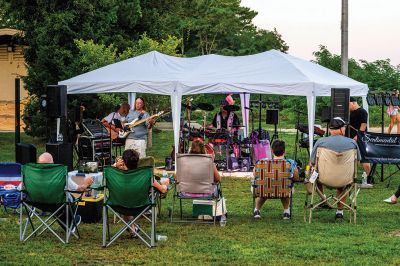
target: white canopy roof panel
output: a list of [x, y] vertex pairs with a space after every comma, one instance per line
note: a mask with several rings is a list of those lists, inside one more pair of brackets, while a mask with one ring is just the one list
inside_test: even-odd
[[175, 57], [162, 54], [154, 51], [97, 69], [87, 73], [59, 82], [60, 85], [67, 85], [69, 94], [89, 93], [136, 92], [170, 95], [177, 93], [183, 95], [189, 94], [230, 92], [231, 93], [252, 93], [311, 96], [330, 96], [332, 88], [349, 88], [352, 96], [365, 96], [368, 91], [368, 86], [319, 65], [275, 50], [265, 52], [253, 55], [235, 57], [231, 56], [207, 55], [190, 58]]

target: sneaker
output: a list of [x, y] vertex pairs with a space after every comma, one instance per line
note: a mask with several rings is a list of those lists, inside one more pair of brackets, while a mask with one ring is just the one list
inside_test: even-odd
[[374, 187], [373, 186], [372, 184], [365, 183], [361, 183], [363, 184], [359, 184], [357, 185], [361, 188], [369, 189]]
[[289, 213], [284, 212], [283, 215], [283, 220], [289, 220], [291, 218], [291, 214]]
[[[386, 202], [384, 203], [392, 204], [396, 204], [397, 202], [397, 200], [394, 196], [394, 195], [382, 201]], [[394, 200], [392, 199], [395, 198]]]
[[253, 213], [254, 220], [255, 219], [260, 219], [261, 217], [260, 211], [259, 210], [255, 210]]
[[81, 217], [80, 215], [76, 215], [74, 220], [75, 222], [75, 224], [71, 230], [71, 233], [75, 233], [76, 229], [76, 228], [81, 222]]
[[344, 215], [343, 217], [343, 213], [336, 213], [335, 218], [336, 219], [343, 219]]

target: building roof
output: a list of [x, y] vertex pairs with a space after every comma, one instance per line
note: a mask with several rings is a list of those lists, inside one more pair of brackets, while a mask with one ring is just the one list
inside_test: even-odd
[[13, 36], [19, 34], [23, 34], [23, 32], [22, 31], [10, 28], [0, 28], [0, 44], [8, 44], [13, 42]]

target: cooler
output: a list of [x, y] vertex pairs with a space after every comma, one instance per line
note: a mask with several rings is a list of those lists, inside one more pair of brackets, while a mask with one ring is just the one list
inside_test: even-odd
[[78, 206], [77, 214], [81, 216], [82, 220], [82, 222], [87, 223], [97, 223], [101, 221], [102, 217], [102, 210], [104, 198], [104, 194], [99, 194], [98, 193], [97, 198], [89, 197], [84, 196], [80, 202], [78, 204], [79, 208]]

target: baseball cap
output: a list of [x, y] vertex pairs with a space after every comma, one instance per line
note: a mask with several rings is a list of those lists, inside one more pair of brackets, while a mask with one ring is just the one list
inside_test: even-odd
[[350, 102], [357, 102], [357, 99], [354, 97], [350, 97]]
[[343, 127], [347, 124], [346, 123], [341, 117], [335, 117], [331, 120], [330, 125], [330, 127], [328, 128], [333, 129], [338, 129]]

